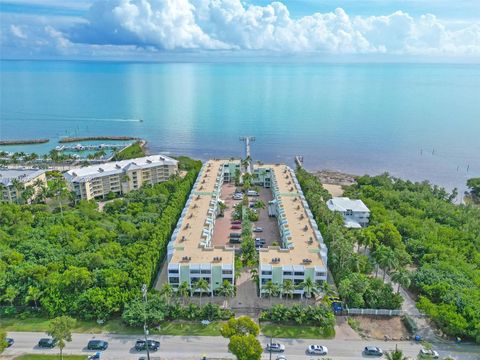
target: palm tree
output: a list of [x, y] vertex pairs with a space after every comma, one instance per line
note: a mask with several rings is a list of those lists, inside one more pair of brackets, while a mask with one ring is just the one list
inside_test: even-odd
[[286, 295], [286, 299], [288, 297], [290, 297], [292, 300], [295, 289], [295, 287], [292, 280], [288, 279], [284, 281], [282, 287], [282, 293]]
[[319, 289], [323, 294], [323, 296], [322, 300], [327, 303], [330, 303], [330, 298], [334, 296], [336, 296], [336, 292], [332, 285], [327, 282], [328, 281], [324, 281], [320, 284]]
[[400, 287], [401, 286], [405, 288], [409, 287], [411, 283], [411, 279], [410, 274], [407, 270], [399, 269], [393, 273], [391, 279], [398, 284], [397, 290], [397, 294], [399, 293]]
[[13, 179], [12, 182], [11, 182], [16, 191], [16, 197], [17, 203], [19, 203], [21, 199], [21, 193], [22, 193], [24, 189], [24, 185], [23, 182], [22, 182], [17, 179]]
[[391, 269], [395, 268], [397, 264], [396, 253], [390, 248], [382, 245], [381, 244], [373, 254], [375, 260], [377, 264], [376, 277], [378, 274], [378, 267], [381, 267], [384, 271], [383, 281], [385, 281], [386, 273]]
[[162, 287], [161, 291], [160, 292], [162, 296], [166, 299], [167, 304], [169, 304], [174, 292], [174, 290], [171, 284], [167, 283], [165, 283]]
[[396, 349], [394, 351], [388, 352], [385, 354], [387, 360], [408, 360], [408, 358], [404, 356], [402, 351], [397, 349], [397, 346]]
[[195, 290], [201, 292], [199, 293], [200, 297], [200, 305], [202, 305], [202, 296], [203, 292], [205, 292], [209, 291], [209, 284], [207, 280], [203, 278], [200, 278], [195, 284]]
[[304, 298], [311, 298], [313, 294], [314, 295], [318, 293], [318, 288], [314, 281], [309, 277], [307, 277], [303, 282], [299, 284], [299, 288], [303, 290], [306, 297]]
[[271, 301], [273, 296], [276, 296], [279, 292], [279, 286], [271, 281], [270, 279], [262, 288], [268, 296], [270, 299], [270, 303]]
[[37, 303], [42, 293], [40, 289], [34, 286], [29, 286], [27, 291], [27, 295], [25, 298], [25, 300], [27, 304], [31, 301], [35, 302], [34, 303], [35, 308], [39, 307], [38, 306]]
[[230, 281], [226, 280], [224, 280], [222, 284], [218, 289], [218, 293], [222, 296], [224, 296], [224, 300], [225, 306], [226, 308], [228, 305], [227, 298], [229, 297], [233, 297], [235, 293], [235, 290], [233, 285]]
[[182, 281], [184, 282], [181, 282], [177, 289], [177, 292], [178, 296], [182, 298], [182, 302], [184, 306], [185, 304], [185, 300], [189, 295], [189, 286], [187, 282], [186, 281]]

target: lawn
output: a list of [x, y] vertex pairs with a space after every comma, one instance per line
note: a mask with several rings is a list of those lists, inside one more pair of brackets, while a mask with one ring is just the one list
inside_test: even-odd
[[220, 332], [223, 322], [213, 322], [208, 325], [203, 325], [198, 322], [170, 322], [161, 325], [159, 329], [152, 330], [152, 333], [156, 334], [167, 335], [181, 335], [204, 336], [221, 336]]
[[[14, 360], [55, 360], [60, 359], [60, 355], [59, 354], [55, 355], [30, 355], [26, 354], [28, 355], [22, 355], [18, 357], [15, 357]], [[63, 358], [65, 360], [86, 360], [88, 356], [82, 355], [64, 355]]]
[[268, 324], [261, 324], [261, 333], [266, 336], [270, 336], [280, 338], [292, 338], [315, 339], [323, 339], [332, 338], [336, 335], [332, 329], [333, 333], [325, 333], [325, 329], [320, 327], [300, 325], [290, 325]]
[[[150, 332], [153, 334], [166, 335], [181, 335], [204, 336], [220, 336], [220, 329], [223, 323], [221, 322], [213, 322], [207, 326], [203, 325], [199, 322], [166, 322], [158, 328], [152, 328]], [[142, 334], [144, 329], [129, 327], [123, 324], [120, 319], [112, 319], [101, 325], [93, 321], [86, 321], [78, 320], [73, 332], [82, 333], [106, 333], [129, 334]], [[49, 323], [49, 318], [34, 317], [25, 319], [15, 318], [4, 318], [0, 319], [0, 330], [26, 332], [43, 332], [47, 331]]]
[[[143, 329], [138, 329], [125, 326], [120, 319], [113, 319], [101, 325], [93, 321], [88, 321], [78, 320], [76, 326], [73, 330], [74, 332], [83, 333], [110, 333], [133, 334], [141, 334]], [[12, 318], [0, 318], [0, 330], [10, 331], [31, 332], [43, 332], [47, 331], [50, 319], [42, 317], [34, 317], [22, 319], [17, 317]]]

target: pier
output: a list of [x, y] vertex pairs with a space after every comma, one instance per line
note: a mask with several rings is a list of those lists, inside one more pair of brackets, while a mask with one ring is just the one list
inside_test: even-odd
[[35, 144], [48, 143], [49, 141], [49, 139], [45, 138], [43, 139], [36, 139], [16, 140], [0, 140], [0, 145], [22, 145]]
[[295, 156], [295, 161], [296, 165], [300, 168], [303, 168], [304, 157], [299, 155]]
[[59, 143], [69, 143], [83, 141], [107, 140], [111, 141], [112, 140], [118, 140], [122, 141], [131, 140], [138, 140], [140, 139], [136, 137], [126, 136], [92, 136], [88, 137], [66, 137], [59, 140]]

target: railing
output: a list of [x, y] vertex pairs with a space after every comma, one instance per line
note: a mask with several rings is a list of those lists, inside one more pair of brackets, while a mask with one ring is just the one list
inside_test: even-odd
[[404, 315], [404, 311], [402, 310], [379, 309], [371, 309], [349, 308], [345, 309], [345, 310], [348, 315], [366, 315], [387, 316], [400, 316]]

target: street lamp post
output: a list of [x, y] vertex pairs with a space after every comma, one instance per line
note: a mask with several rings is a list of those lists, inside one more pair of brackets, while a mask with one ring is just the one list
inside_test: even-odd
[[149, 347], [148, 339], [147, 338], [148, 334], [147, 323], [146, 309], [147, 301], [147, 285], [145, 284], [142, 285], [142, 290], [144, 305], [144, 335], [145, 339], [147, 356], [147, 360], [150, 360]]
[[270, 349], [269, 354], [269, 360], [272, 360], [272, 336], [270, 336], [270, 342], [269, 351]]

